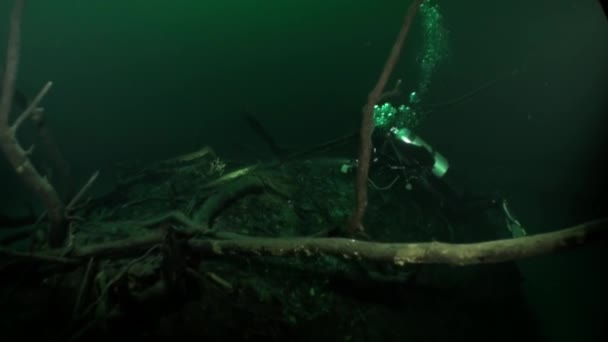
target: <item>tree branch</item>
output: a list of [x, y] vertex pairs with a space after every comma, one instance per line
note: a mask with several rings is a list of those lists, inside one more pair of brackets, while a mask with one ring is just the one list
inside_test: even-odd
[[568, 250], [585, 245], [608, 240], [608, 218], [585, 223], [569, 228], [553, 232], [518, 238], [466, 244], [455, 244], [436, 242], [412, 243], [376, 243], [343, 238], [301, 238], [291, 239], [255, 238], [240, 240], [229, 240], [223, 241], [194, 239], [189, 242], [192, 249], [207, 254], [219, 255], [286, 256], [290, 255], [307, 256], [332, 255], [340, 258], [386, 262], [401, 266], [412, 264], [446, 264], [458, 266], [503, 262], [521, 259]]
[[0, 125], [8, 127], [9, 115], [11, 111], [13, 96], [15, 92], [15, 85], [17, 76], [21, 33], [21, 18], [23, 11], [25, 0], [17, 0], [12, 10], [9, 22], [9, 33], [8, 38], [6, 64], [2, 86], [2, 92], [0, 100]]
[[[584, 246], [608, 241], [608, 218], [603, 218], [552, 232], [511, 239], [496, 240], [478, 243], [456, 244], [437, 242], [409, 243], [388, 243], [370, 242], [344, 238], [273, 238], [239, 237], [222, 240], [223, 234], [219, 234], [220, 239], [207, 239], [193, 238], [188, 240], [188, 244], [193, 252], [216, 256], [306, 256], [310, 257], [328, 255], [343, 258], [391, 263], [402, 266], [410, 264], [446, 264], [459, 266], [505, 262], [570, 250]], [[165, 232], [159, 230], [144, 236], [76, 248], [66, 258], [85, 261], [92, 257], [101, 257], [112, 258], [136, 255], [163, 241]], [[48, 256], [59, 255], [63, 249], [48, 252], [38, 259], [48, 259]]]
[[372, 144], [371, 139], [374, 127], [373, 116], [374, 107], [382, 98], [384, 89], [399, 57], [404, 42], [414, 17], [419, 7], [424, 0], [415, 0], [410, 6], [404, 20], [403, 24], [394, 44], [380, 76], [375, 86], [369, 94], [367, 104], [364, 106], [360, 134], [360, 146], [357, 173], [356, 186], [356, 203], [355, 210], [351, 218], [350, 227], [351, 233], [362, 232], [364, 229], [362, 222], [367, 205], [367, 186], [369, 174], [369, 165], [371, 154]]
[[16, 128], [33, 110], [51, 86], [48, 82], [32, 103], [17, 119], [14, 125], [10, 126], [9, 119], [17, 75], [21, 33], [21, 21], [25, 0], [16, 0], [10, 19], [7, 53], [6, 69], [4, 74], [2, 95], [0, 99], [0, 147], [17, 174], [32, 191], [44, 202], [50, 221], [48, 235], [48, 242], [53, 247], [61, 246], [65, 240], [68, 232], [66, 220], [64, 215], [65, 207], [54, 187], [35, 168], [29, 158], [29, 153], [20, 144], [16, 136]]

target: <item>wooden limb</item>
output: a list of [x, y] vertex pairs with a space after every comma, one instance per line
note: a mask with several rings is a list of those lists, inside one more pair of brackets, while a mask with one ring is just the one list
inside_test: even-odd
[[220, 186], [226, 183], [237, 179], [247, 175], [251, 173], [255, 170], [261, 166], [258, 164], [254, 164], [256, 165], [249, 166], [236, 170], [230, 172], [222, 176], [199, 187], [200, 190], [205, 190], [215, 188]]
[[39, 92], [34, 99], [28, 106], [17, 118], [12, 125], [11, 128], [13, 132], [17, 132], [22, 123], [26, 121], [30, 116], [37, 112], [41, 113], [43, 110], [38, 107], [40, 103], [44, 97], [48, 92], [52, 86], [52, 82], [48, 81]]
[[95, 256], [99, 258], [118, 258], [127, 257], [138, 254], [143, 250], [147, 250], [156, 245], [160, 244], [164, 241], [165, 235], [164, 231], [159, 230], [150, 233], [143, 236], [97, 244], [80, 247], [75, 247], [70, 254], [71, 257], [81, 259]]
[[[557, 231], [517, 238], [466, 244], [454, 244], [438, 242], [414, 243], [377, 243], [344, 238], [259, 238], [251, 237], [241, 238], [235, 235], [234, 239], [227, 240], [191, 238], [187, 240], [188, 246], [187, 251], [207, 256], [223, 257], [238, 256], [264, 256], [287, 257], [291, 256], [306, 257], [331, 256], [348, 260], [363, 260], [405, 266], [415, 264], [445, 264], [457, 266], [498, 263], [518, 260], [570, 250], [589, 245], [608, 242], [608, 217]], [[69, 258], [57, 256], [65, 250], [59, 249], [41, 254], [21, 253], [0, 249], [0, 254], [15, 258], [70, 266], [81, 264], [93, 257], [111, 259], [137, 256], [146, 251], [144, 255], [130, 262], [128, 267], [148, 255], [164, 243], [166, 234], [162, 231], [154, 231], [145, 236], [82, 247], [72, 250]], [[90, 309], [84, 311], [86, 315]]]
[[216, 193], [208, 198], [197, 211], [194, 216], [194, 221], [200, 223], [206, 230], [211, 228], [213, 219], [218, 215], [218, 213], [230, 203], [247, 194], [262, 191], [266, 185], [259, 177], [244, 177], [230, 184], [225, 185]]
[[89, 292], [92, 281], [92, 271], [94, 264], [95, 257], [90, 257], [85, 270], [79, 291], [76, 300], [73, 310], [72, 320], [77, 320], [82, 308], [83, 303], [86, 299], [87, 293]]
[[[237, 238], [228, 240], [206, 239], [190, 239], [188, 243], [192, 250], [205, 255], [224, 256], [294, 256], [311, 256], [330, 255], [347, 259], [358, 259], [393, 263], [397, 265], [418, 264], [447, 264], [459, 266], [488, 263], [497, 263], [527, 258], [569, 250], [596, 243], [606, 243], [608, 239], [608, 217], [584, 223], [568, 228], [552, 232], [516, 238], [465, 244], [454, 244], [438, 242], [412, 243], [385, 243], [361, 241], [353, 239], [342, 238]], [[136, 254], [163, 242], [164, 233], [157, 231], [145, 236], [88, 246], [75, 249], [69, 257], [75, 259], [87, 259], [94, 256], [113, 258]]]
[[206, 272], [206, 274], [211, 280], [225, 289], [229, 291], [233, 291], [234, 290], [234, 286], [229, 282], [212, 272]]
[[351, 233], [363, 232], [364, 228], [362, 222], [367, 205], [367, 187], [369, 172], [369, 164], [371, 156], [372, 143], [371, 140], [374, 127], [373, 116], [374, 107], [382, 97], [384, 89], [399, 57], [404, 42], [414, 17], [423, 0], [414, 0], [407, 13], [400, 31], [397, 37], [381, 74], [375, 86], [369, 94], [367, 103], [364, 107], [359, 142], [360, 147], [357, 171], [356, 188], [356, 203], [355, 210], [350, 221], [350, 229]]
[[45, 92], [50, 88], [50, 84], [46, 85], [38, 95], [36, 100], [20, 115], [15, 123], [11, 126], [9, 122], [9, 116], [11, 109], [17, 74], [21, 33], [21, 18], [25, 0], [16, 0], [10, 19], [9, 35], [8, 40], [6, 68], [3, 81], [3, 91], [0, 101], [0, 147], [17, 174], [24, 182], [44, 203], [47, 210], [49, 219], [48, 244], [53, 247], [61, 246], [67, 237], [68, 227], [64, 214], [65, 206], [53, 186], [35, 168], [29, 158], [29, 153], [22, 147], [17, 139], [15, 130], [21, 121], [27, 117], [28, 110], [31, 111], [43, 97]]
[[88, 191], [97, 178], [99, 174], [99, 171], [96, 171], [88, 180], [82, 188], [76, 194], [70, 201], [66, 207], [66, 211], [72, 210], [85, 193]]
[[344, 238], [254, 238], [239, 240], [227, 240], [223, 241], [195, 239], [190, 240], [189, 244], [192, 249], [201, 253], [214, 255], [265, 256], [309, 256], [330, 255], [341, 258], [384, 262], [402, 266], [410, 264], [447, 264], [457, 266], [463, 266], [477, 264], [497, 263], [516, 260], [573, 249], [579, 247], [608, 240], [608, 219], [600, 219], [557, 231], [518, 238], [466, 244], [454, 244], [437, 242], [415, 243], [376, 243]]

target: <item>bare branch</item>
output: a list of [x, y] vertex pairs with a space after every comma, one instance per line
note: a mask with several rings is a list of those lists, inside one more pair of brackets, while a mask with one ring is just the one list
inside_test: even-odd
[[329, 255], [341, 258], [385, 262], [401, 266], [412, 264], [446, 264], [458, 266], [503, 262], [527, 258], [571, 249], [593, 243], [608, 241], [608, 218], [585, 223], [569, 228], [553, 232], [512, 239], [495, 240], [486, 242], [465, 244], [455, 244], [436, 242], [414, 243], [376, 243], [343, 238], [302, 238], [290, 239], [256, 238], [224, 241], [195, 239], [190, 240], [189, 244], [193, 250], [203, 253], [216, 255], [287, 256], [293, 255], [304, 256], [312, 256]]
[[7, 49], [6, 64], [2, 86], [2, 92], [0, 100], [0, 125], [8, 125], [9, 116], [11, 109], [17, 76], [20, 46], [21, 30], [21, 21], [25, 0], [16, 0], [15, 4], [11, 13], [9, 23], [9, 31]]
[[[397, 265], [418, 264], [447, 264], [461, 266], [476, 264], [497, 263], [527, 258], [569, 250], [596, 243], [605, 243], [608, 239], [608, 217], [584, 223], [568, 228], [547, 233], [533, 235], [517, 238], [465, 244], [454, 244], [438, 242], [410, 243], [388, 243], [370, 242], [344, 238], [268, 238], [244, 237], [224, 240], [191, 238], [188, 243], [192, 251], [206, 255], [227, 256], [306, 256], [310, 257], [315, 256], [329, 255], [347, 259], [367, 260], [392, 263]], [[161, 231], [155, 231], [148, 235], [129, 239], [76, 248], [69, 257], [86, 260], [92, 256], [113, 258], [137, 254], [163, 241], [165, 233]]]
[[39, 109], [38, 105], [39, 105], [41, 101], [52, 86], [53, 83], [49, 81], [45, 85], [39, 92], [26, 109], [22, 112], [11, 126], [11, 130], [15, 133], [22, 123], [26, 120]]
[[9, 116], [11, 109], [17, 75], [21, 34], [21, 18], [24, 6], [25, 0], [16, 0], [10, 19], [7, 53], [6, 69], [4, 74], [2, 95], [0, 99], [0, 148], [17, 174], [25, 184], [31, 190], [44, 202], [50, 221], [48, 235], [49, 244], [53, 247], [60, 246], [65, 240], [68, 230], [64, 215], [65, 207], [54, 187], [38, 171], [33, 165], [26, 150], [22, 147], [17, 139], [15, 129], [33, 112], [37, 109], [37, 104], [52, 84], [47, 84], [38, 95], [37, 98], [17, 120], [14, 126], [9, 126]]
[[79, 191], [71, 200], [66, 207], [66, 211], [71, 211], [74, 207], [86, 192], [90, 188], [97, 178], [99, 174], [99, 171], [96, 171], [88, 180], [85, 184]]

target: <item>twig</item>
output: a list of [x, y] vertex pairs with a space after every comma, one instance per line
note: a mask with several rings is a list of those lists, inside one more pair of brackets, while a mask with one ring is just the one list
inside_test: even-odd
[[[235, 237], [227, 240], [191, 238], [187, 240], [190, 251], [207, 256], [252, 256], [256, 257], [265, 256], [285, 257], [290, 256], [302, 256], [307, 257], [330, 256], [346, 259], [373, 261], [403, 266], [411, 264], [445, 264], [459, 266], [505, 262], [570, 250], [593, 244], [608, 242], [608, 217], [584, 223], [568, 228], [548, 233], [533, 235], [517, 238], [465, 244], [455, 244], [439, 242], [411, 243], [388, 243], [370, 242], [344, 238], [266, 238], [244, 237], [233, 234], [217, 234], [222, 237]], [[123, 272], [136, 262], [147, 256], [165, 240], [165, 233], [157, 230], [145, 236], [88, 246], [73, 250], [69, 258], [55, 256], [64, 250], [49, 251], [47, 255], [34, 255], [9, 251], [0, 248], [0, 254], [19, 257], [24, 257], [45, 262], [78, 263], [93, 257], [102, 258], [119, 258], [140, 253], [146, 250], [144, 255], [129, 263]], [[117, 281], [120, 277], [115, 277], [110, 283]], [[103, 288], [109, 288], [109, 284]]]
[[78, 294], [74, 307], [73, 312], [73, 319], [76, 319], [78, 315], [81, 310], [82, 302], [84, 300], [85, 294], [88, 290], [90, 282], [90, 277], [91, 273], [94, 263], [95, 258], [91, 257], [88, 262]]
[[72, 210], [76, 204], [86, 192], [92, 185], [97, 178], [99, 174], [99, 171], [96, 171], [88, 180], [78, 193], [71, 200], [66, 207], [66, 212]]
[[245, 195], [255, 192], [261, 192], [265, 188], [265, 184], [259, 177], [244, 177], [236, 181], [223, 187], [216, 193], [208, 198], [198, 210], [194, 213], [194, 221], [199, 222], [203, 229], [206, 230], [212, 229], [212, 221], [222, 209], [226, 207], [228, 203], [232, 202]]
[[[0, 100], [0, 147], [14, 170], [25, 184], [29, 188], [44, 202], [50, 220], [49, 227], [48, 242], [51, 247], [61, 246], [67, 237], [68, 229], [64, 215], [64, 205], [56, 190], [45, 177], [41, 175], [31, 162], [27, 151], [22, 147], [17, 138], [15, 130], [24, 119], [29, 115], [27, 110], [19, 117], [13, 126], [9, 126], [9, 116], [12, 104], [18, 68], [21, 33], [21, 18], [25, 0], [16, 0], [10, 19], [9, 34], [8, 39], [6, 68], [3, 81], [3, 91]], [[37, 101], [41, 100], [50, 87], [51, 83], [47, 83], [39, 93], [37, 97]], [[36, 108], [37, 104], [35, 100], [27, 109]]]
[[41, 101], [50, 89], [53, 83], [49, 81], [44, 86], [39, 92], [26, 109], [20, 114], [12, 125], [10, 129], [14, 132], [16, 132], [22, 123], [30, 117], [36, 110], [40, 110], [38, 106]]
[[16, 0], [16, 1], [10, 16], [9, 31], [7, 49], [6, 65], [4, 74], [1, 98], [0, 99], [0, 125], [8, 127], [9, 115], [11, 111], [13, 96], [15, 92], [15, 85], [17, 77], [19, 55], [21, 40], [21, 21], [24, 5], [24, 0]]
[[206, 275], [213, 281], [217, 284], [221, 286], [225, 289], [231, 291], [235, 288], [234, 287], [231, 283], [224, 279], [219, 276], [213, 272], [206, 272]]

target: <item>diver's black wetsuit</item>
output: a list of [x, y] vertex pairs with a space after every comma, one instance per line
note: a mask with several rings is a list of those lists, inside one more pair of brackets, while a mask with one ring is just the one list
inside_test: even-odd
[[376, 174], [391, 174], [405, 178], [415, 192], [438, 205], [448, 218], [459, 221], [493, 208], [499, 208], [503, 199], [499, 196], [464, 196], [452, 188], [445, 180], [434, 175], [432, 171], [435, 161], [431, 153], [425, 148], [395, 140], [390, 135], [374, 134], [374, 143], [373, 161], [370, 173], [372, 178]]

